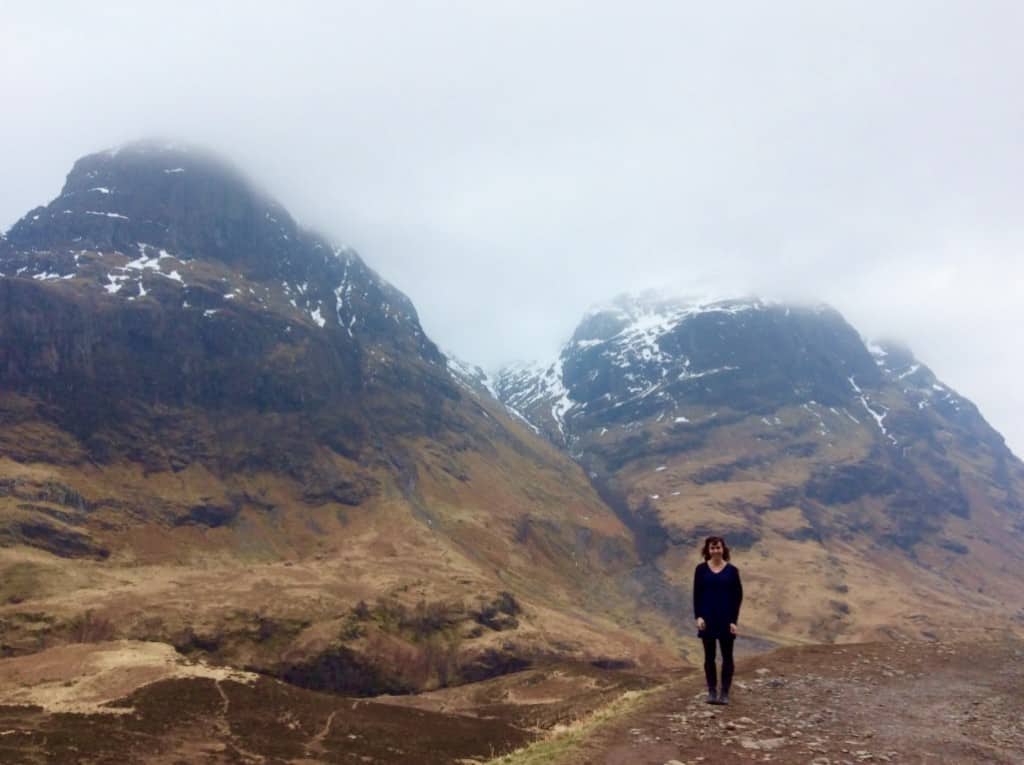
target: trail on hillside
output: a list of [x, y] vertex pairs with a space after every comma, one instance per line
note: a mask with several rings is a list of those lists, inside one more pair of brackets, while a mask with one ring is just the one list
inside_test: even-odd
[[810, 646], [784, 649], [739, 661], [730, 706], [724, 707], [705, 704], [702, 673], [674, 681], [640, 708], [599, 729], [559, 765], [670, 765], [748, 761], [821, 765], [851, 765], [864, 762], [990, 764], [1018, 765], [1024, 761], [1024, 642], [1009, 638], [977, 643], [916, 643], [906, 642]]

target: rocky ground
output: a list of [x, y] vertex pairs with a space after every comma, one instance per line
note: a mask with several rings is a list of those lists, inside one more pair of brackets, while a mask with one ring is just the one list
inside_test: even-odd
[[[363, 763], [407, 765], [465, 765], [487, 763], [574, 765], [689, 765], [747, 761], [815, 765], [858, 765], [862, 763], [1022, 763], [1024, 754], [1024, 640], [1009, 638], [972, 643], [902, 642], [792, 647], [740, 659], [730, 707], [706, 705], [701, 673], [689, 668], [659, 678], [666, 684], [650, 692], [653, 680], [628, 672], [575, 664], [549, 665], [461, 687], [412, 696], [355, 699], [301, 689], [264, 676], [195, 663], [162, 644], [124, 641], [66, 646], [0, 662], [0, 763], [102, 763], [311, 765], [315, 763]], [[628, 710], [597, 726], [577, 724], [616, 708]], [[536, 752], [561, 738], [565, 744]], [[573, 741], [572, 731], [592, 730]], [[619, 706], [631, 694], [640, 701]]]
[[1024, 763], [1024, 643], [1013, 638], [976, 643], [904, 642], [788, 648], [739, 661], [731, 702], [727, 708], [704, 703], [703, 676], [691, 675], [671, 683], [644, 706], [600, 729], [563, 761], [564, 765], [671, 765], [745, 761], [839, 765], [862, 763]]
[[110, 641], [105, 643], [68, 645], [0, 661], [0, 763], [34, 765], [57, 763], [184, 765], [359, 763], [433, 765], [482, 762], [525, 745], [550, 729], [594, 712], [626, 692], [652, 686], [654, 682], [628, 672], [603, 669], [580, 663], [553, 664], [455, 688], [415, 696], [352, 698], [306, 690], [259, 674], [206, 665], [181, 656], [166, 644], [136, 641]]

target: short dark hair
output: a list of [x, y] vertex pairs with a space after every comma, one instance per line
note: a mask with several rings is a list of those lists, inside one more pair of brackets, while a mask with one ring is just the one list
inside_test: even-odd
[[723, 560], [730, 561], [730, 550], [723, 537], [717, 536], [708, 536], [705, 541], [701, 552], [702, 556], [705, 561], [709, 560], [711, 556], [709, 552], [709, 548], [711, 544], [716, 542], [721, 544], [723, 548]]

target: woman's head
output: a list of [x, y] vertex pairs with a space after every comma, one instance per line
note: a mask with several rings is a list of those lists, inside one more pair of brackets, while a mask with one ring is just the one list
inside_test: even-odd
[[708, 536], [705, 541], [702, 550], [702, 556], [705, 561], [710, 560], [716, 552], [721, 551], [722, 558], [727, 561], [730, 560], [730, 551], [723, 538], [719, 536]]

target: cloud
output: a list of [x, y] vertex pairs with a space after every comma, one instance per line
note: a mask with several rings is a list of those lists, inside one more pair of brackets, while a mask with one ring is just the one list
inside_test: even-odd
[[467, 359], [492, 367], [508, 359], [551, 355], [589, 305], [628, 289], [694, 287], [829, 300], [865, 334], [899, 336], [959, 392], [973, 399], [1018, 452], [1024, 451], [1024, 363], [1017, 352], [1016, 327], [1024, 325], [1022, 243], [1024, 62], [1016, 36], [1024, 5], [996, 2], [975, 6], [902, 1], [875, 8], [806, 2], [708, 4], [555, 2], [489, 3], [451, 2], [176, 4], [159, 7], [123, 2], [61, 3], [7, 7], [0, 74], [7, 110], [0, 131], [5, 182], [0, 190], [0, 227], [55, 195], [74, 158], [98, 149], [147, 135], [182, 137], [225, 153], [271, 190], [298, 219], [358, 248], [368, 262], [413, 298], [430, 335]]

